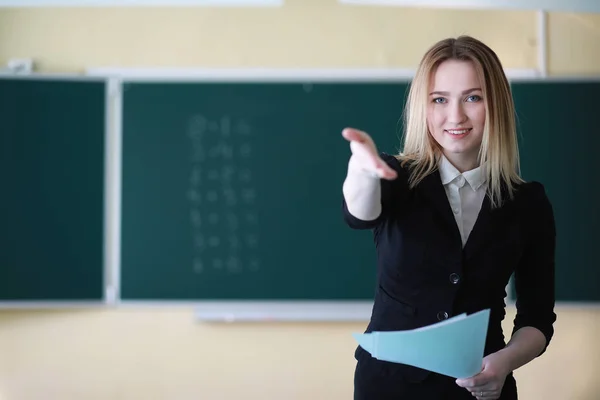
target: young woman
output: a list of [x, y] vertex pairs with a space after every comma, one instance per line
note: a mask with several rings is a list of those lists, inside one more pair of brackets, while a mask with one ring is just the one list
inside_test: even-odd
[[[359, 346], [354, 354], [357, 360], [354, 382], [354, 399], [444, 399], [517, 400], [516, 383], [512, 372], [542, 354], [553, 337], [555, 228], [553, 210], [542, 183], [525, 181], [520, 177], [514, 108], [510, 87], [498, 57], [488, 46], [471, 37], [441, 40], [427, 51], [417, 69], [407, 101], [403, 151], [397, 155], [380, 153], [367, 133], [349, 127], [341, 134], [350, 142], [351, 154], [343, 187], [345, 222], [354, 229], [373, 229], [378, 262], [376, 290], [371, 318], [366, 332], [412, 329], [435, 323], [461, 313], [470, 313], [489, 308], [491, 312], [481, 373], [470, 378], [456, 379], [403, 364], [377, 360]], [[505, 343], [501, 323], [505, 315], [505, 288], [514, 272], [517, 312], [510, 341]]]

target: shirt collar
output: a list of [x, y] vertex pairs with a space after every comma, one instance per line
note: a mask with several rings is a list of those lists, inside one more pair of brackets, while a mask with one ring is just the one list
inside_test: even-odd
[[448, 160], [443, 154], [440, 160], [439, 166], [439, 170], [441, 179], [443, 185], [447, 185], [453, 181], [461, 175], [463, 176], [473, 190], [478, 190], [485, 182], [485, 177], [483, 173], [482, 167], [480, 166], [472, 170], [467, 171], [461, 174]]

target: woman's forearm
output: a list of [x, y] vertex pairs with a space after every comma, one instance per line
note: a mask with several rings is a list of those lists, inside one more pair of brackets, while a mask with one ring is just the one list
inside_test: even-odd
[[367, 171], [364, 171], [358, 164], [352, 156], [348, 165], [348, 170], [346, 178], [343, 184], [343, 193], [347, 206], [349, 212], [356, 218], [367, 221], [376, 219], [381, 214], [381, 187], [380, 178]]
[[502, 355], [510, 372], [515, 370], [528, 363], [541, 354], [546, 344], [546, 338], [542, 332], [536, 328], [532, 327], [523, 327], [515, 332], [505, 348], [498, 352]]

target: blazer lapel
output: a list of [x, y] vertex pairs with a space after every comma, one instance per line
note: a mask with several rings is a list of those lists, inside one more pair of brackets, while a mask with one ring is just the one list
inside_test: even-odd
[[441, 222], [441, 226], [445, 228], [450, 236], [451, 240], [458, 248], [462, 248], [462, 239], [453, 213], [440, 177], [439, 171], [437, 170], [423, 179], [420, 186], [422, 195], [429, 204], [431, 205]]
[[496, 212], [491, 209], [490, 199], [486, 193], [483, 201], [482, 206], [472, 230], [468, 238], [464, 248], [464, 254], [466, 259], [471, 258], [478, 250], [482, 248], [484, 244], [488, 242], [494, 232], [493, 225], [496, 218]]
[[[512, 215], [511, 211], [515, 206], [513, 202], [509, 200], [500, 208], [492, 209], [490, 200], [487, 194], [486, 194], [479, 214], [475, 224], [470, 234], [464, 249], [465, 257], [467, 259], [471, 258], [488, 245], [494, 240], [507, 240], [504, 233], [506, 227], [510, 225], [510, 220]], [[505, 187], [502, 187], [504, 197], [508, 195]]]

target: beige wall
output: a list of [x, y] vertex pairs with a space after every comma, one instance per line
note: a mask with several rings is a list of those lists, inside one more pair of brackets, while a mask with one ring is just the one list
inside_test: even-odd
[[[85, 67], [110, 66], [142, 66], [231, 67], [259, 66], [282, 67], [414, 67], [427, 46], [442, 37], [467, 33], [481, 38], [495, 49], [507, 68], [535, 68], [537, 64], [536, 14], [532, 12], [504, 12], [337, 6], [336, 0], [287, 0], [284, 8], [254, 9], [145, 9], [135, 8], [99, 9], [7, 9], [0, 11], [0, 66], [12, 57], [34, 57], [42, 71], [82, 71]], [[549, 69], [552, 74], [600, 74], [600, 15], [566, 14], [551, 13], [548, 17]]]
[[[355, 345], [350, 333], [363, 331], [364, 323], [326, 323], [204, 324], [193, 321], [192, 308], [165, 307], [82, 311], [28, 311], [0, 313], [0, 400], [166, 400], [242, 399], [279, 400], [348, 400], [352, 398], [353, 353]], [[598, 372], [600, 368], [600, 310], [582, 308], [572, 309], [559, 307], [556, 335], [546, 354], [516, 372], [522, 400], [598, 400], [600, 391]], [[515, 311], [510, 307], [504, 327], [508, 334]]]
[[[190, 307], [132, 308], [123, 309], [59, 311], [0, 311], [0, 400], [175, 399], [293, 399], [351, 399], [354, 343], [350, 333], [364, 330], [364, 324], [312, 323], [206, 325], [195, 322]], [[79, 72], [88, 67], [106, 66], [265, 67], [414, 67], [425, 48], [440, 37], [465, 33], [475, 35], [495, 48], [507, 68], [536, 68], [536, 13], [512, 12], [450, 11], [341, 7], [333, 0], [288, 0], [282, 9], [223, 10], [211, 9], [36, 9], [0, 10], [0, 66], [12, 57], [34, 57], [42, 71]], [[600, 398], [597, 373], [600, 369], [600, 309], [559, 307], [555, 339], [545, 355], [517, 372], [522, 400], [590, 400]], [[549, 70], [554, 75], [600, 74], [600, 15], [553, 14], [549, 16]], [[509, 308], [505, 326], [508, 335], [515, 309]]]

